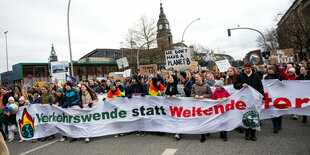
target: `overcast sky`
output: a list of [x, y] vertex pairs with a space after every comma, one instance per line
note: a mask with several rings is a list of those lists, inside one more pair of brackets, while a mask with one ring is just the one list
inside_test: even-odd
[[[263, 31], [268, 28], [277, 26], [273, 19], [280, 12], [284, 13], [291, 5], [293, 0], [191, 0], [162, 0], [164, 11], [169, 21], [174, 41], [175, 42], [181, 41], [182, 34], [186, 26], [192, 21], [198, 18], [202, 19], [194, 23], [187, 29], [184, 38], [186, 44], [189, 45], [194, 43], [203, 45], [213, 49], [223, 51], [231, 55], [236, 59], [240, 59], [244, 57], [246, 53], [253, 49], [257, 49], [256, 39], [259, 34], [253, 31], [243, 30], [232, 31], [232, 37], [227, 37], [227, 27], [250, 27]], [[13, 64], [24, 62], [47, 62], [51, 49], [51, 45], [53, 42], [59, 60], [69, 60], [69, 52], [66, 19], [68, 0], [0, 0], [0, 31], [2, 36], [0, 40], [0, 73], [6, 71], [5, 40], [4, 31], [8, 31], [8, 41], [9, 65], [11, 70]], [[143, 15], [152, 18], [158, 19], [159, 13], [160, 0], [72, 0], [70, 11], [70, 19], [71, 39], [73, 55], [73, 59], [77, 60], [84, 55], [96, 48], [120, 48], [120, 42], [124, 41], [124, 37], [130, 27]]]

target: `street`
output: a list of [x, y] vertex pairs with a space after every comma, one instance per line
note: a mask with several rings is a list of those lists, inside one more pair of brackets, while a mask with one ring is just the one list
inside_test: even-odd
[[167, 134], [164, 136], [160, 136], [148, 133], [143, 137], [138, 137], [133, 133], [122, 137], [114, 138], [114, 136], [108, 136], [95, 138], [94, 137], [90, 143], [85, 143], [83, 138], [70, 144], [68, 140], [64, 142], [59, 142], [60, 135], [56, 135], [56, 139], [43, 142], [39, 141], [34, 143], [28, 142], [18, 143], [18, 139], [8, 144], [11, 155], [22, 154], [48, 155], [61, 154], [79, 154], [83, 155], [96, 154], [130, 154], [141, 155], [145, 154], [152, 155], [165, 154], [186, 155], [193, 154], [197, 155], [210, 154], [279, 154], [285, 154], [289, 155], [294, 154], [309, 154], [310, 148], [310, 123], [301, 123], [301, 115], [297, 121], [292, 119], [290, 115], [284, 115], [282, 124], [283, 130], [276, 134], [273, 133], [273, 128], [271, 119], [265, 120], [264, 121], [260, 132], [257, 132], [258, 141], [246, 141], [244, 138], [244, 133], [242, 134], [235, 130], [228, 132], [228, 141], [226, 142], [219, 138], [219, 133], [214, 133], [203, 143], [200, 142], [200, 135], [183, 135], [181, 141], [177, 141], [173, 138], [174, 134]]

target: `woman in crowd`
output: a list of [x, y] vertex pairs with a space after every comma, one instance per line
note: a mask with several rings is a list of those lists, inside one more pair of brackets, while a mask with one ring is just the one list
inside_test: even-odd
[[96, 82], [95, 79], [91, 78], [88, 80], [89, 84], [88, 86], [97, 94], [97, 95], [101, 93], [100, 88]]
[[32, 92], [33, 95], [32, 96], [29, 100], [30, 104], [37, 104], [41, 103], [41, 96], [40, 98], [38, 90], [34, 89]]
[[[309, 68], [305, 66], [301, 66], [303, 67], [300, 67], [300, 75], [296, 78], [294, 79], [297, 80], [310, 80], [310, 74], [308, 73], [309, 69]], [[307, 122], [307, 116], [303, 116], [302, 122], [305, 123]]]
[[170, 75], [167, 82], [168, 82], [166, 88], [165, 94], [167, 98], [175, 98], [178, 93], [178, 89], [177, 85], [178, 85], [177, 77], [174, 75]]
[[160, 79], [156, 77], [154, 77], [153, 79], [152, 77], [152, 82], [149, 89], [149, 95], [154, 96], [162, 96], [165, 90], [165, 86], [161, 84]]
[[[55, 106], [60, 107], [64, 104], [65, 100], [63, 90], [63, 88], [59, 88], [56, 90], [55, 97]], [[60, 142], [63, 142], [67, 140], [67, 136], [62, 136], [60, 140]]]
[[142, 97], [145, 96], [146, 93], [142, 82], [139, 80], [136, 74], [135, 74], [133, 75], [132, 76], [131, 83], [130, 88], [131, 86], [131, 93], [135, 95], [133, 96], [138, 96], [140, 93]]
[[206, 76], [206, 82], [210, 87], [214, 86], [214, 78], [211, 73], [207, 73]]
[[[274, 65], [269, 65], [267, 68], [267, 77], [266, 75], [265, 80], [272, 79], [277, 79], [281, 81], [284, 80], [283, 76], [279, 73]], [[273, 125], [274, 127], [274, 131], [272, 132], [277, 133], [278, 133], [279, 130], [282, 130], [282, 125], [281, 127], [282, 121], [282, 116], [278, 117], [276, 117], [272, 118]]]
[[[216, 82], [215, 85], [216, 90], [213, 93], [211, 99], [214, 100], [224, 100], [230, 96], [230, 94], [225, 90], [223, 84], [224, 86], [224, 82], [221, 80], [220, 80]], [[223, 140], [224, 141], [228, 141], [227, 135], [227, 131], [222, 131], [221, 133], [220, 131], [220, 136]]]
[[228, 70], [228, 72], [227, 76], [225, 80], [225, 85], [234, 84], [235, 81], [237, 76], [236, 73], [235, 68], [234, 67], [230, 67]]
[[[42, 93], [43, 93], [41, 97], [41, 104], [49, 104], [51, 105], [55, 102], [54, 97], [49, 91], [49, 88], [47, 86], [43, 86], [42, 89]], [[41, 139], [41, 141], [50, 140], [55, 138], [55, 135], [52, 135]]]
[[[84, 84], [83, 85], [82, 83], [81, 88], [80, 94], [81, 100], [79, 103], [80, 108], [83, 108], [83, 105], [88, 105], [90, 109], [91, 107], [92, 109], [92, 105], [97, 102], [98, 102], [98, 99], [95, 90], [94, 92], [91, 88]], [[86, 137], [88, 138], [85, 138], [85, 142], [87, 143], [90, 142], [90, 138]]]
[[[192, 87], [191, 96], [195, 98], [196, 99], [203, 99], [207, 98], [210, 99], [212, 95], [212, 92], [208, 84], [207, 85], [204, 81], [203, 75], [201, 73], [197, 73], [199, 74], [196, 74], [195, 79], [195, 83]], [[201, 138], [200, 140], [202, 143], [205, 142], [206, 138], [206, 135], [209, 136], [209, 134], [201, 134]]]

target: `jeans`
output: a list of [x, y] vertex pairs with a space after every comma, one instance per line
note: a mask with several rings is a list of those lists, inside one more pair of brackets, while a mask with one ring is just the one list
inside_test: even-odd
[[282, 116], [278, 117], [276, 117], [272, 118], [272, 122], [273, 122], [274, 129], [279, 129], [280, 125], [281, 127], [282, 121]]

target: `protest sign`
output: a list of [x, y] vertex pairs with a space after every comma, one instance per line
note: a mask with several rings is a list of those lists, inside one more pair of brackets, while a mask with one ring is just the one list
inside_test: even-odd
[[166, 61], [167, 68], [168, 67], [177, 67], [190, 66], [191, 64], [191, 59], [190, 50], [188, 49], [181, 49], [177, 50], [169, 50], [165, 51]]
[[121, 69], [129, 66], [128, 62], [126, 57], [122, 58], [121, 58], [117, 60], [116, 61], [119, 69]]
[[260, 65], [264, 64], [262, 54], [260, 50], [253, 50], [255, 51], [250, 51], [250, 52], [246, 54], [246, 56], [244, 60], [246, 61], [244, 62], [249, 62], [254, 65]]
[[231, 66], [228, 60], [226, 58], [225, 60], [215, 61], [216, 65], [218, 68], [220, 72], [226, 72]]
[[198, 61], [191, 61], [191, 65], [190, 66], [178, 67], [173, 67], [174, 70], [180, 71], [182, 69], [193, 70], [197, 70], [198, 68]]
[[63, 83], [64, 82], [66, 82], [66, 74], [69, 74], [69, 68], [68, 64], [69, 65], [67, 61], [61, 61], [59, 62], [51, 62], [52, 74], [52, 81], [56, 81], [59, 80]]
[[128, 69], [124, 71], [123, 77], [126, 77], [124, 78], [129, 77], [131, 76], [131, 69]]
[[36, 82], [36, 85], [40, 86], [38, 87], [40, 88], [47, 84], [47, 81], [39, 81], [41, 82]]
[[157, 73], [157, 64], [152, 64], [150, 65], [140, 65], [139, 68], [141, 75], [149, 75], [153, 74], [153, 75]]
[[279, 50], [271, 50], [270, 53], [270, 64], [280, 64], [281, 62], [284, 63], [294, 63], [295, 59], [294, 61], [294, 50], [292, 49], [283, 49]]

